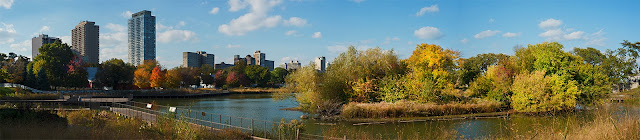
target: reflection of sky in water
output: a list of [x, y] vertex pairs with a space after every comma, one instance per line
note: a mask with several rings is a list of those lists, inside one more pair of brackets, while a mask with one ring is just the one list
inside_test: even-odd
[[[352, 132], [337, 132], [341, 135], [361, 135], [363, 131], [368, 135], [372, 135], [376, 138], [398, 138], [398, 135], [403, 135], [413, 139], [416, 136], [428, 138], [434, 135], [442, 135], [442, 133], [450, 133], [455, 130], [457, 136], [464, 136], [464, 138], [491, 138], [488, 136], [512, 135], [510, 130], [515, 130], [519, 132], [535, 131], [542, 127], [554, 129], [563, 130], [568, 121], [574, 123], [576, 122], [581, 123], [592, 121], [594, 112], [586, 111], [561, 115], [540, 117], [521, 115], [514, 115], [510, 118], [505, 119], [499, 118], [476, 119], [443, 121], [432, 121], [408, 123], [393, 123], [370, 125], [355, 126], [348, 122], [327, 122], [311, 120], [304, 120], [306, 133], [312, 133], [321, 135], [323, 131], [333, 128], [348, 130]], [[146, 102], [156, 102], [156, 104], [177, 106], [205, 112], [212, 113], [279, 122], [283, 118], [287, 120], [297, 119], [304, 114], [303, 112], [280, 110], [284, 108], [296, 107], [297, 103], [292, 99], [283, 100], [279, 101], [273, 100], [271, 94], [239, 94], [234, 95], [204, 98], [180, 99], [136, 99], [137, 101]], [[615, 109], [615, 116], [630, 115], [636, 116], [640, 115], [640, 108], [624, 106], [618, 104], [606, 106], [602, 108]], [[334, 123], [337, 125], [321, 125], [316, 123]], [[356, 132], [359, 134], [351, 134]]]

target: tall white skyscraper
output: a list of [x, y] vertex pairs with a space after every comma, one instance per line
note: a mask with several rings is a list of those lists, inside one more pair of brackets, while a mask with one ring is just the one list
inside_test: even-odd
[[137, 66], [145, 62], [144, 60], [156, 60], [156, 17], [151, 15], [151, 11], [144, 10], [137, 13], [132, 14], [132, 18], [128, 20], [128, 58], [130, 63]]

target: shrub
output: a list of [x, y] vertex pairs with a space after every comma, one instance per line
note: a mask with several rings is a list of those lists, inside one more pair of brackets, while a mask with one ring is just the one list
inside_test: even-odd
[[474, 113], [479, 113], [494, 112], [500, 110], [500, 102], [485, 100], [481, 100], [474, 103], [451, 103], [439, 105], [432, 103], [425, 104], [408, 101], [401, 101], [393, 103], [382, 102], [380, 103], [350, 103], [344, 106], [341, 115], [346, 118], [382, 118], [405, 117], [424, 117], [431, 116], [456, 115]]
[[576, 99], [580, 92], [578, 89], [576, 81], [570, 80], [557, 75], [545, 76], [543, 71], [536, 71], [529, 74], [521, 74], [516, 77], [512, 87], [513, 95], [511, 98], [512, 102], [511, 104], [514, 109], [521, 112], [537, 112], [558, 111], [570, 109], [574, 109], [576, 103]]

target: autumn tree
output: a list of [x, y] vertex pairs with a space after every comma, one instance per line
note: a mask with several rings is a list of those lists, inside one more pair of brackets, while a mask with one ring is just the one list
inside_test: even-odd
[[472, 81], [477, 77], [486, 72], [489, 66], [498, 64], [498, 62], [503, 61], [508, 61], [509, 56], [504, 54], [498, 54], [489, 53], [485, 54], [479, 54], [473, 57], [466, 59], [461, 59], [460, 68], [460, 72], [461, 74], [459, 78], [460, 78], [459, 84], [463, 86], [468, 84]]
[[232, 71], [233, 72], [229, 72], [228, 76], [226, 78], [226, 85], [230, 86], [231, 87], [247, 86], [249, 83], [248, 79], [247, 78], [243, 73]]
[[152, 71], [151, 75], [150, 76], [150, 87], [154, 88], [158, 88], [162, 87], [166, 79], [165, 74], [162, 69], [158, 64]]
[[456, 98], [457, 94], [454, 88], [455, 79], [455, 75], [454, 73], [458, 66], [457, 63], [459, 56], [459, 52], [448, 49], [444, 49], [438, 45], [432, 44], [419, 44], [408, 59], [402, 61], [407, 65], [410, 73], [407, 74], [409, 80], [406, 86], [407, 87], [407, 91], [412, 99], [419, 102], [428, 102], [437, 101], [439, 102], [453, 100], [450, 98]]
[[181, 68], [182, 67], [177, 67], [169, 70], [167, 70], [166, 77], [166, 81], [164, 86], [162, 87], [169, 88], [177, 88], [181, 86], [181, 82], [182, 78], [180, 74], [179, 68]]
[[152, 71], [155, 67], [159, 65], [156, 60], [145, 60], [145, 62], [137, 67], [135, 71], [134, 72], [134, 85], [135, 85], [142, 89], [150, 88], [151, 87], [150, 83], [151, 81], [150, 80]]
[[226, 84], [227, 75], [228, 75], [227, 71], [223, 70], [217, 70], [214, 76], [214, 79], [215, 87], [218, 87], [219, 88]]
[[66, 87], [86, 87], [89, 85], [87, 76], [88, 74], [85, 67], [83, 66], [82, 65], [82, 61], [80, 57], [76, 56], [74, 56], [67, 66], [67, 74], [65, 79], [64, 80]]
[[577, 104], [588, 105], [597, 104], [610, 90], [609, 81], [599, 68], [592, 65], [584, 63], [583, 59], [570, 53], [563, 51], [563, 46], [556, 42], [547, 42], [533, 45], [516, 50], [516, 58], [515, 62], [519, 64], [532, 64], [530, 65], [520, 65], [521, 71], [513, 82], [512, 88], [513, 94], [511, 98], [512, 103], [512, 107], [518, 111], [530, 112], [547, 111], [557, 111], [569, 109], [573, 109]]

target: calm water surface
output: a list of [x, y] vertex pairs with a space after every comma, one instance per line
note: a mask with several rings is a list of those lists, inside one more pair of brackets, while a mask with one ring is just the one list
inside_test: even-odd
[[[358, 137], [355, 135], [367, 135], [370, 137], [387, 139], [390, 138], [413, 138], [427, 136], [434, 136], [447, 134], [451, 134], [466, 138], [478, 138], [494, 136], [512, 136], [512, 133], [524, 133], [534, 131], [538, 128], [551, 128], [560, 132], [583, 124], [592, 121], [595, 113], [591, 111], [585, 111], [581, 112], [549, 116], [531, 116], [517, 115], [507, 118], [474, 119], [443, 121], [433, 121], [406, 123], [395, 123], [355, 126], [349, 122], [322, 122], [309, 119], [303, 120], [306, 132], [320, 135], [329, 133], [335, 136], [339, 136]], [[234, 94], [236, 95], [202, 98], [180, 99], [134, 99], [140, 102], [151, 102], [162, 105], [174, 106], [212, 113], [279, 122], [283, 118], [287, 120], [295, 119], [299, 119], [303, 112], [282, 110], [284, 108], [296, 107], [297, 103], [293, 99], [279, 100], [273, 100], [271, 94]], [[640, 107], [631, 107], [620, 104], [613, 104], [604, 107], [608, 109], [613, 109], [616, 114], [630, 114], [640, 117]], [[336, 124], [334, 125], [319, 125], [321, 124]]]

